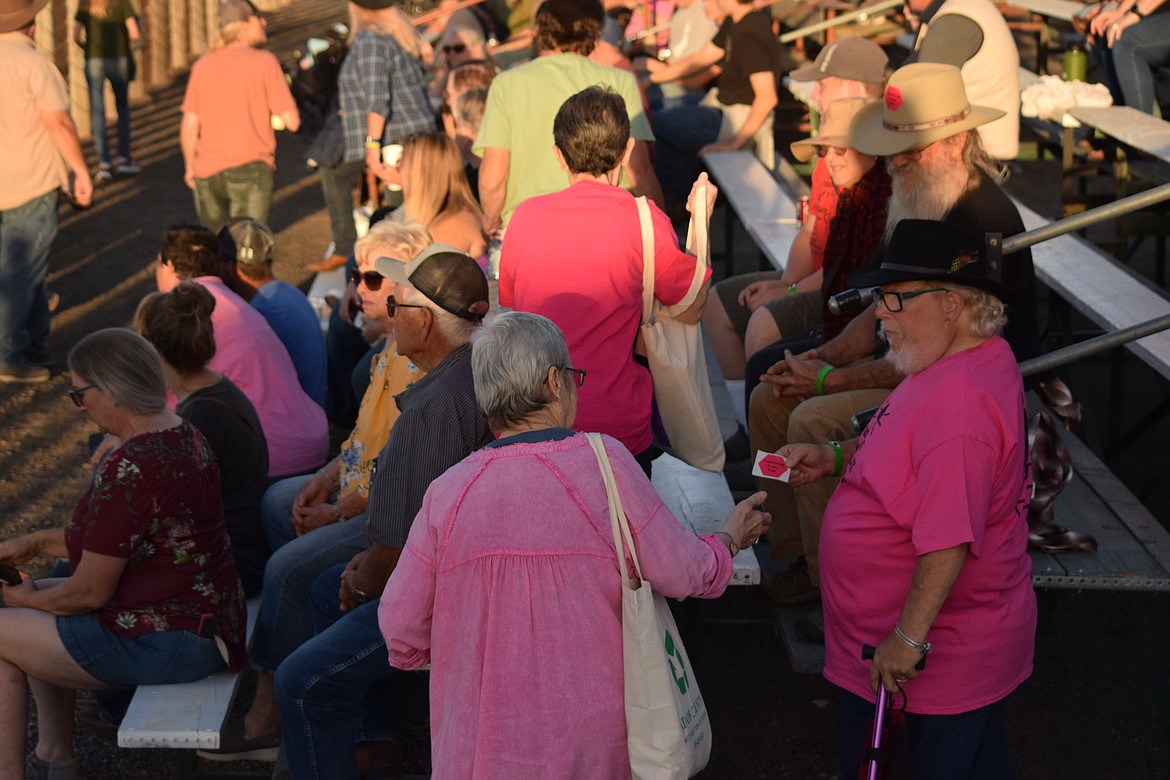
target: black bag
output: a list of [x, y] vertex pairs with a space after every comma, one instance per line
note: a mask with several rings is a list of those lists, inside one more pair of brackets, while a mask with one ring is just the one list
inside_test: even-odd
[[333, 168], [338, 166], [344, 161], [345, 145], [344, 133], [341, 117], [337, 112], [332, 112], [326, 120], [324, 125], [311, 144], [306, 154], [306, 163], [311, 168]]

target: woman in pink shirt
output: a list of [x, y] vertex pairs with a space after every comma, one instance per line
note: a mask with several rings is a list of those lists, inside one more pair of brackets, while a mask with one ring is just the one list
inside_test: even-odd
[[[430, 486], [401, 557], [382, 597], [379, 616], [392, 665], [409, 670], [431, 663], [432, 778], [469, 778], [630, 778], [624, 703], [620, 578], [604, 487], [596, 457], [586, 437], [571, 430], [584, 371], [572, 367], [562, 333], [552, 322], [538, 315], [513, 312], [498, 316], [471, 339], [476, 400], [501, 437], [450, 469]], [[627, 450], [615, 439], [604, 437], [645, 579], [666, 596], [712, 598], [722, 595], [732, 572], [731, 554], [758, 539], [771, 518], [751, 508], [762, 492], [737, 505], [720, 533], [697, 538], [672, 516]]]

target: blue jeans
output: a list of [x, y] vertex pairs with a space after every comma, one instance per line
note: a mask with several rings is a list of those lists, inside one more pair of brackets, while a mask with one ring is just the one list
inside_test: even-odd
[[104, 627], [95, 612], [81, 615], [57, 617], [56, 624], [59, 637], [72, 658], [90, 675], [108, 685], [119, 687], [143, 685], [186, 683], [201, 679], [225, 665], [214, 638], [197, 636], [194, 632], [176, 630], [145, 633], [132, 638], [123, 637]]
[[[951, 780], [1009, 780], [1013, 775], [1005, 730], [1006, 698], [985, 707], [954, 715], [920, 715], [906, 712], [906, 729], [912, 778], [947, 778]], [[839, 690], [838, 737], [838, 752], [842, 778], [857, 777], [875, 705], [845, 690]], [[907, 689], [912, 703], [913, 691], [910, 682]]]
[[109, 81], [114, 95], [117, 114], [118, 156], [130, 159], [131, 131], [129, 97], [129, 60], [125, 58], [96, 58], [86, 60], [85, 73], [89, 91], [93, 137], [96, 152], [100, 162], [107, 163], [111, 162], [107, 134], [106, 111], [104, 93], [104, 81]]
[[200, 222], [206, 227], [214, 231], [231, 218], [246, 217], [267, 223], [271, 209], [273, 194], [273, 168], [266, 163], [257, 161], [225, 170], [204, 179], [195, 179], [195, 207]]
[[714, 108], [696, 105], [659, 111], [653, 113], [656, 142], [655, 149], [654, 169], [661, 186], [668, 206], [677, 206], [685, 203], [693, 183], [703, 168], [697, 154], [700, 148], [717, 140], [722, 121], [722, 113]]
[[698, 105], [706, 95], [706, 90], [691, 90], [673, 82], [667, 82], [662, 84], [650, 84], [645, 91], [646, 98], [652, 111], [665, 110]]
[[297, 538], [288, 521], [293, 500], [309, 476], [281, 480], [270, 487], [262, 500], [261, 515], [265, 533], [273, 552], [265, 567], [263, 592], [251, 654], [253, 666], [272, 672], [291, 654], [314, 635], [315, 629], [310, 608], [310, 587], [324, 571], [338, 564], [344, 564], [367, 547], [365, 533], [366, 517], [364, 513], [342, 522], [319, 528]]
[[1108, 85], [1113, 93], [1115, 101], [1149, 114], [1153, 113], [1155, 94], [1152, 68], [1170, 63], [1170, 13], [1151, 16], [1125, 29], [1111, 49], [1101, 44], [1095, 46], [1094, 51], [1108, 79]]
[[369, 732], [370, 719], [385, 708], [385, 703], [371, 700], [371, 707], [364, 706], [372, 685], [396, 673], [389, 664], [387, 647], [378, 624], [378, 599], [347, 613], [340, 612], [337, 600], [338, 582], [343, 565], [324, 572], [312, 586], [313, 613], [319, 633], [284, 661], [278, 669], [275, 682], [277, 701], [281, 712], [283, 745], [287, 755], [292, 780], [340, 780], [357, 777], [355, 743], [384, 735]]
[[0, 365], [16, 365], [26, 361], [25, 352], [47, 352], [50, 321], [44, 279], [47, 272], [50, 249], [57, 232], [57, 209], [58, 195], [55, 189], [23, 204], [0, 212]]
[[318, 172], [327, 209], [330, 218], [332, 239], [334, 246], [334, 254], [346, 256], [352, 253], [356, 237], [356, 228], [353, 220], [354, 198], [353, 194], [365, 166], [364, 161], [343, 162], [335, 167], [321, 167]]

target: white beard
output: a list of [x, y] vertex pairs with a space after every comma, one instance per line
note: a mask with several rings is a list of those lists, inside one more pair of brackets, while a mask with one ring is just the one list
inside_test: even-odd
[[955, 165], [940, 159], [928, 166], [922, 166], [920, 162], [910, 163], [900, 172], [887, 163], [891, 179], [891, 190], [884, 241], [888, 243], [898, 222], [904, 219], [917, 219], [941, 221], [950, 211], [964, 193], [968, 180], [966, 169], [962, 164]]

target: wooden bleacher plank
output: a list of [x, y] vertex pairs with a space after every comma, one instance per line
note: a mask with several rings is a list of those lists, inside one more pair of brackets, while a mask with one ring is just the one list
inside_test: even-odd
[[1109, 107], [1077, 107], [1070, 109], [1069, 114], [1082, 124], [1091, 126], [1130, 147], [1146, 153], [1166, 163], [1170, 163], [1170, 122], [1163, 120], [1130, 107], [1111, 106]]
[[701, 156], [707, 168], [743, 223], [756, 220], [796, 220], [795, 204], [779, 187], [775, 179], [750, 151], [708, 153]]
[[[214, 750], [219, 748], [221, 730], [228, 715], [242, 674], [226, 669], [192, 683], [139, 686], [118, 730], [117, 745], [123, 748], [168, 748]], [[248, 614], [247, 633], [250, 642], [255, 626], [261, 600], [259, 596], [247, 601]]]
[[790, 248], [793, 242], [800, 231], [801, 227], [793, 221], [759, 220], [744, 222], [745, 227], [757, 245], [770, 262], [777, 270], [781, 271], [785, 268]]
[[1084, 3], [1071, 0], [1012, 0], [1012, 4], [1048, 19], [1055, 19], [1070, 22], [1075, 15], [1085, 10], [1086, 6]]
[[[664, 454], [653, 462], [652, 483], [664, 502], [679, 521], [699, 535], [708, 534], [721, 530], [728, 515], [735, 504], [723, 476], [691, 467], [668, 454]], [[731, 585], [754, 585], [760, 583], [760, 566], [753, 550], [745, 548], [734, 557]]]

